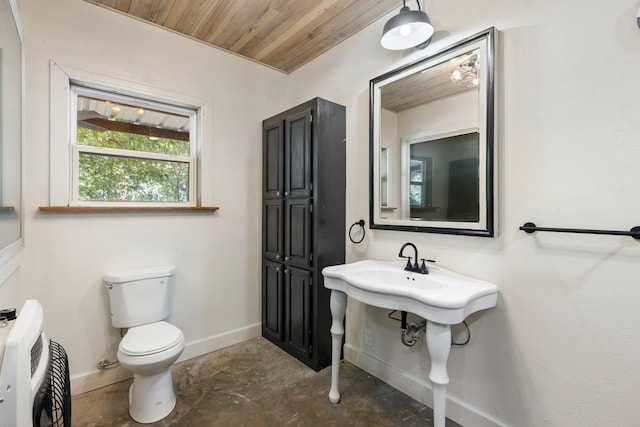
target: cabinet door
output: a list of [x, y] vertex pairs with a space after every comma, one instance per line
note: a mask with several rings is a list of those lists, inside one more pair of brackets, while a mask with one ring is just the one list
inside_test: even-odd
[[284, 237], [283, 216], [284, 216], [283, 207], [284, 203], [282, 199], [265, 199], [263, 207], [263, 244], [264, 258], [281, 262], [284, 253], [283, 246]]
[[312, 264], [311, 241], [311, 199], [287, 199], [285, 202], [285, 231], [284, 235], [285, 239], [284, 248], [284, 261], [289, 265], [306, 268], [310, 268]]
[[282, 342], [284, 338], [284, 327], [283, 329], [284, 315], [283, 273], [284, 268], [281, 264], [268, 261], [265, 260], [263, 264], [263, 292], [262, 301], [263, 305], [262, 310], [262, 331], [264, 336], [278, 342]]
[[286, 118], [285, 124], [285, 196], [292, 197], [310, 197], [312, 192], [311, 189], [311, 163], [312, 157], [311, 148], [311, 110], [306, 110], [301, 113], [296, 114]]
[[284, 126], [282, 121], [276, 121], [278, 122], [270, 125], [265, 125], [263, 129], [263, 192], [265, 198], [281, 197], [283, 195], [284, 165]]
[[311, 355], [311, 305], [311, 272], [309, 271], [288, 267], [285, 271], [285, 295], [286, 303], [285, 308], [286, 314], [285, 318], [286, 326], [286, 343], [292, 353], [296, 353], [299, 358], [309, 358]]

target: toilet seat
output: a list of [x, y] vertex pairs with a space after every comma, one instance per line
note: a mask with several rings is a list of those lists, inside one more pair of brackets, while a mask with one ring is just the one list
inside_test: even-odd
[[164, 321], [143, 325], [130, 328], [126, 334], [120, 342], [119, 349], [123, 354], [131, 356], [144, 356], [159, 353], [167, 350], [179, 344], [183, 341], [184, 337], [180, 329]]

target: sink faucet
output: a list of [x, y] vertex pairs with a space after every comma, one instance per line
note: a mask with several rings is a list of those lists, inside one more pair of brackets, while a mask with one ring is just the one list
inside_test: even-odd
[[[407, 264], [404, 269], [404, 270], [418, 273], [423, 274], [428, 274], [428, 270], [425, 264], [425, 259], [421, 259], [422, 263], [419, 267], [418, 262], [418, 251], [416, 246], [412, 243], [409, 242], [404, 244], [401, 248], [399, 253], [399, 257], [403, 258], [407, 258]], [[412, 247], [414, 251], [414, 263], [412, 264], [411, 260], [411, 256], [404, 256], [403, 253], [404, 249], [408, 246]]]

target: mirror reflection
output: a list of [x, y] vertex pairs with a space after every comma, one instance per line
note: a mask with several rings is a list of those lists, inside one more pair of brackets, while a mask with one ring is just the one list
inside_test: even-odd
[[488, 236], [493, 236], [494, 185], [493, 181], [494, 133], [493, 93], [494, 89], [493, 50], [494, 29], [490, 29], [420, 61], [392, 71], [371, 81], [371, 193], [370, 208], [372, 228]]
[[21, 78], [22, 73], [21, 42], [9, 2], [5, 0], [0, 0], [0, 255], [2, 250], [20, 239], [21, 235], [20, 215], [21, 177]]
[[[479, 218], [479, 188], [478, 151], [479, 135], [476, 131], [460, 135], [421, 142], [411, 143], [409, 150], [409, 183], [401, 188], [408, 188], [409, 205], [409, 211], [402, 214], [413, 220], [438, 221], [458, 221], [477, 222]], [[403, 201], [402, 206], [407, 206]]]

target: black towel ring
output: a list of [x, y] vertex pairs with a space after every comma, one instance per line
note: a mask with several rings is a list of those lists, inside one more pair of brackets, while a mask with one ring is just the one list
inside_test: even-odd
[[[365, 236], [365, 221], [362, 219], [352, 224], [349, 230], [349, 239], [350, 239], [352, 243], [357, 244], [361, 243], [364, 240]], [[356, 241], [351, 237], [353, 228], [357, 225], [361, 226], [362, 232], [362, 236], [360, 240]]]

